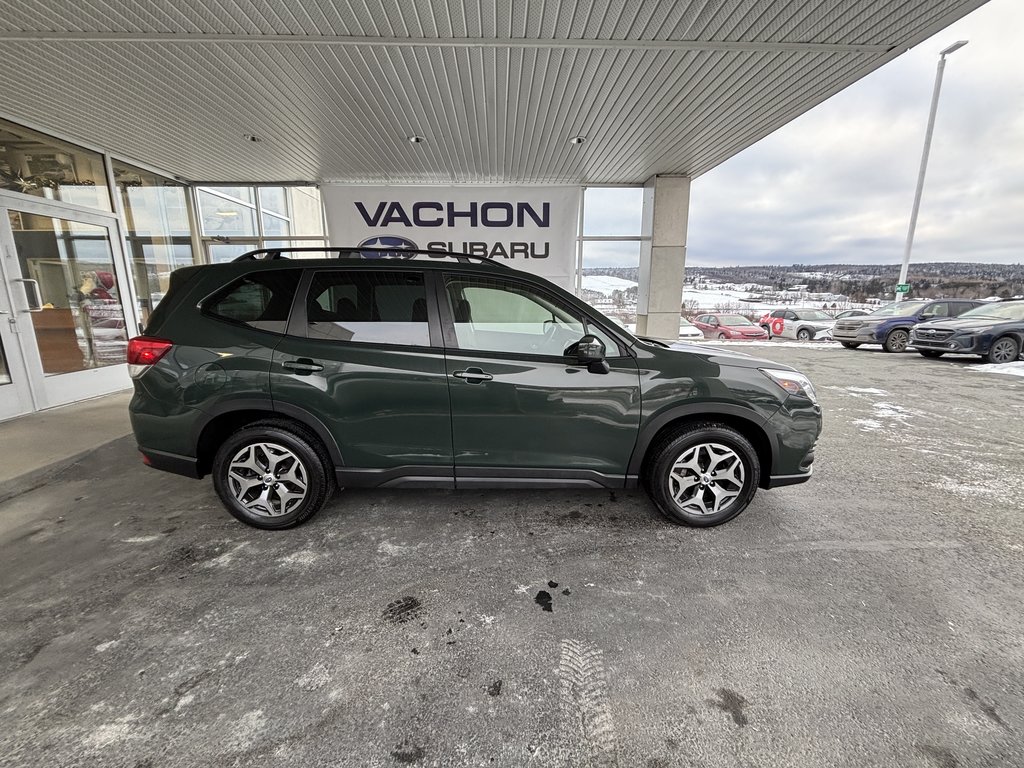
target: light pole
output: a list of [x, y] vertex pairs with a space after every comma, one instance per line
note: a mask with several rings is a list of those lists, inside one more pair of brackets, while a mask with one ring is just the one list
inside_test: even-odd
[[[903, 261], [898, 283], [903, 284], [907, 282], [910, 257], [921, 200], [939, 98], [946, 56], [965, 46], [969, 41], [960, 40], [941, 51], [937, 67], [933, 93], [918, 178], [905, 247]], [[897, 292], [894, 297], [897, 302], [901, 300], [904, 294]]]

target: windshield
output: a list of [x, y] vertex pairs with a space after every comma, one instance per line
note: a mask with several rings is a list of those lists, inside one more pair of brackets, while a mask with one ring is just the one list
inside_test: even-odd
[[1024, 301], [1016, 301], [1007, 303], [997, 303], [976, 307], [961, 314], [959, 318], [986, 318], [1010, 320], [1024, 320]]
[[921, 311], [929, 302], [923, 301], [904, 301], [899, 302], [890, 303], [871, 313], [869, 317], [890, 317], [914, 315]]
[[680, 318], [680, 328], [690, 328], [694, 327], [693, 324], [684, 318]]
[[807, 320], [813, 320], [830, 321], [834, 319], [834, 318], [822, 311], [818, 310], [801, 310], [796, 312], [798, 319]]
[[730, 326], [739, 326], [754, 325], [749, 320], [742, 316], [729, 314], [717, 315], [721, 325]]

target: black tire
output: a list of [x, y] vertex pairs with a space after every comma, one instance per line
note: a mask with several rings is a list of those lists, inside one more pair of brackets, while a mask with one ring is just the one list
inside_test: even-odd
[[769, 341], [772, 337], [772, 334], [770, 325], [763, 325], [759, 326], [768, 334]]
[[811, 341], [814, 337], [814, 332], [809, 329], [805, 328], [800, 328], [797, 333], [797, 339], [801, 341]]
[[[312, 432], [300, 424], [283, 420], [265, 420], [248, 425], [236, 431], [217, 450], [212, 469], [214, 487], [226, 509], [238, 520], [254, 527], [264, 529], [283, 529], [293, 527], [307, 521], [322, 508], [334, 490], [333, 465], [325, 448]], [[231, 465], [248, 446], [252, 452], [242, 461], [250, 461], [263, 470], [267, 483], [260, 478], [258, 471], [239, 464], [230, 478]], [[293, 506], [281, 493], [290, 495], [301, 489], [304, 494]], [[258, 481], [242, 493], [242, 481]], [[271, 468], [268, 461], [272, 454], [278, 459], [277, 466]], [[264, 512], [258, 511], [247, 505], [266, 505]]]
[[841, 346], [848, 349], [856, 349], [861, 345], [858, 343], [848, 342], [844, 341], [840, 341]]
[[718, 341], [719, 340], [726, 340], [727, 338], [726, 334], [720, 332], [717, 336]]
[[1019, 342], [1011, 336], [1004, 336], [997, 339], [993, 342], [984, 358], [988, 363], [1003, 363], [1014, 362], [1019, 358], [1021, 350]]
[[[735, 429], [716, 422], [703, 422], [685, 426], [667, 436], [652, 447], [645, 467], [644, 480], [647, 491], [663, 515], [674, 523], [698, 527], [708, 527], [721, 524], [737, 516], [749, 505], [759, 485], [761, 468], [758, 456], [750, 441]], [[736, 495], [726, 500], [720, 511], [700, 512], [697, 507], [707, 508], [709, 494], [712, 507], [719, 505], [717, 487], [727, 492], [736, 491]], [[711, 463], [707, 446], [721, 454], [731, 453], [741, 466], [740, 478], [736, 477], [736, 464], [725, 454], [717, 466]], [[695, 450], [690, 457], [702, 471], [700, 475], [693, 469], [683, 468], [673, 475], [674, 465]], [[733, 475], [729, 480], [715, 479], [710, 475], [710, 470], [721, 471], [723, 467]], [[692, 495], [687, 488], [680, 488], [680, 474], [683, 480], [697, 479]], [[674, 492], [683, 503], [676, 503]]]
[[907, 350], [909, 342], [909, 332], [901, 328], [896, 328], [888, 333], [883, 344], [884, 351], [890, 353], [901, 353]]
[[922, 350], [918, 349], [919, 354], [927, 358], [934, 359], [941, 358], [945, 353], [941, 351], [931, 350]]

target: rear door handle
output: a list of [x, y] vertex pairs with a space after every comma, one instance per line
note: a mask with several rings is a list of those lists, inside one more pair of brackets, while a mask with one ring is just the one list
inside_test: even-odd
[[282, 363], [282, 367], [288, 370], [294, 371], [297, 375], [308, 375], [312, 373], [321, 371], [325, 368], [323, 365], [315, 362], [309, 358], [298, 358], [298, 359], [286, 361]]
[[455, 371], [452, 376], [465, 380], [471, 384], [478, 384], [482, 382], [492, 380], [493, 376], [484, 372], [479, 368], [472, 367], [465, 370]]

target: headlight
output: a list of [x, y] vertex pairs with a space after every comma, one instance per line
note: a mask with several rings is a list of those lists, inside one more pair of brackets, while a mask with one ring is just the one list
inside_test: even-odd
[[789, 394], [801, 395], [808, 398], [813, 403], [818, 403], [813, 385], [807, 376], [793, 371], [774, 369], [758, 369], [764, 374], [775, 382]]

